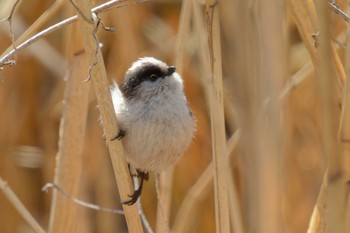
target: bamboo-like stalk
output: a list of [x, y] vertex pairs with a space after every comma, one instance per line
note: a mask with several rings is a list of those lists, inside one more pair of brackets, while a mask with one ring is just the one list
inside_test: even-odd
[[35, 232], [40, 233], [46, 233], [43, 229], [30, 213], [23, 204], [20, 200], [8, 185], [1, 177], [0, 179], [0, 188], [6, 197], [15, 208], [18, 212], [28, 224], [32, 227]]
[[190, 1], [183, 1], [182, 4], [181, 13], [180, 17], [178, 33], [177, 37], [175, 55], [176, 53], [176, 62], [175, 62], [177, 69], [177, 73], [178, 71], [181, 75], [183, 71], [183, 66], [185, 58], [186, 52], [186, 48], [188, 45], [187, 41], [189, 36], [191, 19], [192, 13], [191, 15], [192, 9], [192, 0], [188, 0]]
[[281, 214], [280, 179], [281, 149], [282, 139], [281, 130], [282, 124], [280, 116], [282, 110], [279, 98], [282, 88], [282, 83], [286, 75], [285, 37], [283, 33], [284, 24], [284, 8], [283, 1], [266, 1], [262, 3], [254, 2], [254, 6], [244, 1], [235, 1], [235, 11], [237, 50], [237, 75], [235, 79], [237, 87], [233, 88], [240, 103], [236, 105], [242, 133], [241, 148], [246, 172], [243, 176], [244, 209], [247, 232], [281, 232], [282, 228]]
[[[70, 49], [70, 71], [66, 87], [64, 98], [64, 108], [60, 126], [59, 150], [57, 156], [57, 162], [55, 172], [54, 183], [71, 195], [78, 196], [81, 178], [81, 173], [83, 157], [83, 152], [87, 118], [89, 98], [90, 83], [82, 83], [86, 79], [87, 73], [86, 67], [88, 66], [87, 60], [84, 54], [76, 55], [83, 50], [81, 36], [74, 26], [72, 33], [72, 43]], [[73, 203], [72, 201], [61, 195], [54, 189], [50, 215], [49, 232], [77, 232], [78, 222], [79, 217], [78, 210], [79, 206]]]
[[[322, 209], [325, 211], [325, 221], [327, 232], [346, 232], [345, 209], [345, 185], [344, 174], [342, 164], [343, 162], [339, 148], [339, 144], [337, 136], [338, 121], [338, 117], [335, 110], [337, 105], [337, 101], [336, 84], [332, 78], [335, 74], [335, 69], [333, 64], [328, 60], [332, 53], [330, 28], [329, 27], [330, 18], [329, 11], [329, 6], [327, 2], [320, 1], [317, 6], [320, 22], [320, 31], [321, 35], [320, 42], [320, 71], [318, 79], [318, 86], [319, 88], [322, 118], [322, 141], [324, 149], [324, 153], [327, 160], [327, 170], [326, 177], [323, 182], [321, 190], [326, 193], [320, 192], [320, 196], [325, 195], [325, 208]], [[318, 202], [314, 208], [319, 208], [320, 203]]]
[[[339, 136], [341, 144], [342, 154], [344, 157], [344, 172], [345, 180], [350, 180], [350, 143], [349, 145], [350, 139], [350, 121], [349, 123], [350, 115], [350, 30], [349, 25], [346, 31], [347, 33], [346, 50], [345, 59], [346, 77], [342, 105], [342, 110], [339, 129]], [[346, 207], [345, 220], [349, 219], [350, 215], [350, 202], [349, 195], [348, 193]], [[348, 220], [345, 227], [346, 232], [350, 232], [350, 223]]]
[[225, 175], [226, 174], [224, 163], [226, 163], [224, 155], [226, 146], [223, 98], [222, 73], [220, 34], [219, 11], [217, 5], [219, 1], [213, 0], [207, 0], [205, 6], [205, 12], [208, 34], [208, 40], [210, 59], [211, 75], [210, 80], [211, 80], [209, 90], [210, 111], [211, 127], [212, 137], [214, 181], [215, 205], [216, 227], [216, 232], [220, 233], [229, 232], [230, 230], [229, 211], [228, 207], [229, 207], [227, 192], [227, 185]]
[[304, 43], [309, 52], [312, 61], [317, 71], [318, 69], [318, 52], [315, 46], [314, 47], [315, 41], [312, 37], [313, 34], [317, 32], [315, 19], [312, 8], [309, 11], [306, 5], [307, 3], [303, 0], [287, 0], [287, 3], [295, 22]]
[[[170, 171], [162, 172], [159, 176], [159, 182], [158, 199], [157, 211], [156, 232], [169, 232], [169, 222], [171, 208], [172, 190], [174, 171], [173, 169], [169, 170]], [[192, 1], [184, 1], [182, 3], [180, 19], [175, 51], [176, 56], [176, 60], [175, 64], [178, 73], [182, 74], [183, 72], [184, 59], [186, 54], [186, 46], [188, 46], [187, 39], [189, 35], [190, 27], [191, 13], [192, 5]]]
[[282, 122], [280, 121], [281, 105], [279, 99], [279, 94], [282, 88], [282, 82], [285, 78], [286, 63], [285, 48], [285, 37], [283, 33], [284, 13], [284, 6], [283, 1], [268, 0], [259, 5], [259, 30], [260, 43], [261, 79], [261, 95], [257, 94], [262, 102], [269, 101], [266, 105], [266, 115], [264, 114], [258, 119], [257, 130], [257, 142], [258, 151], [256, 159], [258, 160], [256, 175], [256, 184], [258, 187], [258, 205], [256, 210], [258, 218], [257, 221], [257, 232], [263, 232], [267, 233], [274, 232], [281, 232], [282, 222], [280, 211], [281, 207], [280, 172], [281, 153], [282, 149], [281, 147], [282, 137], [281, 130]]
[[[293, 0], [287, 0], [288, 6], [292, 13], [295, 22], [305, 45], [308, 50], [314, 66], [317, 73], [319, 72], [319, 53], [316, 47], [317, 42], [321, 34], [313, 38], [312, 35], [317, 34], [318, 27], [318, 20], [316, 17], [315, 7], [313, 1]], [[334, 63], [340, 84], [343, 84], [345, 79], [345, 74], [343, 65], [336, 50], [334, 45], [331, 43], [332, 53], [328, 55]]]
[[326, 172], [323, 178], [321, 189], [320, 189], [316, 204], [314, 207], [310, 220], [309, 225], [307, 231], [307, 233], [327, 233], [326, 212], [326, 207], [327, 205], [326, 200], [327, 180], [327, 172]]
[[156, 182], [156, 191], [158, 200], [157, 207], [156, 230], [155, 232], [160, 233], [165, 233], [170, 231], [169, 222], [171, 204], [173, 176], [174, 174], [174, 169], [169, 169], [171, 170], [163, 172], [160, 174], [156, 174], [156, 178], [155, 176]]
[[[186, 195], [179, 210], [175, 220], [173, 230], [172, 232], [177, 233], [185, 232], [185, 230], [190, 223], [191, 218], [189, 217], [192, 209], [196, 209], [195, 207], [200, 203], [199, 200], [204, 191], [209, 185], [212, 180], [213, 176], [213, 162], [211, 162], [205, 170], [197, 180], [196, 182], [190, 189]], [[240, 132], [238, 129], [231, 137], [228, 141], [227, 144], [226, 158], [230, 161], [230, 156], [237, 145], [240, 137]], [[244, 233], [240, 216], [240, 206], [235, 206], [234, 210], [237, 211], [235, 214], [236, 215], [233, 228], [235, 229], [234, 233]], [[236, 204], [238, 203], [237, 199], [232, 195], [232, 201]]]
[[[107, 145], [109, 150], [115, 176], [117, 183], [120, 196], [123, 201], [129, 199], [129, 196], [134, 192], [122, 144], [118, 140], [114, 141], [110, 140], [117, 134], [119, 129], [116, 117], [112, 103], [108, 81], [102, 55], [100, 48], [97, 49], [97, 55], [96, 52], [96, 41], [94, 37], [94, 33], [96, 25], [88, 22], [79, 14], [79, 19], [83, 37], [85, 49], [88, 57], [89, 64], [93, 64], [97, 58], [98, 61], [96, 65], [91, 68], [91, 77], [100, 111]], [[142, 226], [136, 205], [128, 206], [123, 205], [123, 207], [129, 232], [143, 232]], [[92, 5], [86, 1], [78, 0], [76, 2], [79, 8], [85, 16], [91, 18], [92, 16], [91, 11]]]

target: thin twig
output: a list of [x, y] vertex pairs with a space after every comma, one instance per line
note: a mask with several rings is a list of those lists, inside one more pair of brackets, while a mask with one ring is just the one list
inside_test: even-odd
[[[21, 50], [27, 47], [36, 41], [61, 28], [76, 21], [77, 21], [78, 17], [79, 16], [75, 15], [49, 27], [34, 35], [19, 45], [14, 49], [10, 51], [6, 54], [0, 58], [0, 67], [3, 67], [9, 63], [7, 63], [9, 58], [9, 57], [15, 54]], [[108, 2], [100, 5], [96, 7], [91, 10], [92, 12], [97, 14], [104, 11], [109, 10], [114, 7], [119, 8], [132, 5], [135, 4], [146, 2], [148, 0], [112, 0]]]
[[336, 4], [335, 0], [334, 2], [329, 2], [329, 4], [335, 13], [341, 16], [346, 22], [350, 22], [350, 17], [336, 5]]
[[[11, 41], [13, 46], [14, 50], [16, 50], [16, 47], [14, 43], [15, 39], [15, 36], [13, 30], [12, 19], [16, 8], [19, 2], [19, 0], [16, 0], [15, 4], [14, 5], [8, 18], [8, 19], [10, 30]], [[16, 62], [17, 58], [17, 56], [15, 53], [14, 55], [14, 59]]]
[[69, 0], [70, 2], [78, 13], [79, 13], [84, 20], [90, 24], [96, 23], [95, 22], [95, 21], [94, 17], [90, 17], [84, 14], [84, 11], [83, 13], [77, 4], [74, 0]]
[[38, 233], [46, 233], [43, 229], [30, 213], [12, 190], [5, 181], [0, 178], [0, 188], [6, 197], [15, 208], [18, 212], [29, 225]]
[[98, 17], [98, 19], [97, 23], [93, 32], [93, 37], [95, 41], [96, 45], [95, 50], [95, 59], [93, 64], [91, 64], [88, 70], [88, 78], [83, 82], [87, 82], [90, 81], [91, 77], [91, 74], [92, 68], [98, 64], [98, 57], [99, 45], [99, 41], [97, 37], [97, 33], [101, 20], [102, 19]]
[[280, 94], [279, 95], [279, 100], [283, 102], [291, 91], [292, 90], [308, 77], [309, 77], [312, 71], [314, 71], [314, 69], [311, 62], [308, 62], [300, 69], [289, 79], [288, 80], [285, 85], [282, 89]]
[[[58, 11], [65, 1], [66, 0], [56, 0], [33, 24], [31, 24], [29, 28], [16, 39], [15, 44], [19, 44], [28, 39], [28, 36], [32, 34], [38, 30], [40, 28], [42, 28], [43, 24], [53, 17], [53, 15]], [[0, 55], [3, 56], [9, 51], [10, 51], [13, 46], [11, 45]]]
[[[151, 227], [148, 220], [147, 219], [144, 213], [142, 206], [141, 200], [141, 196], [140, 196], [137, 201], [136, 204], [137, 204], [138, 212], [140, 216], [140, 217], [145, 229], [148, 233], [152, 233], [154, 232]], [[139, 187], [139, 184], [137, 176], [133, 176], [134, 188], [136, 191]]]
[[96, 43], [95, 56], [95, 60], [93, 64], [89, 67], [88, 72], [88, 78], [83, 82], [87, 82], [90, 81], [91, 77], [91, 72], [94, 66], [96, 66], [98, 62], [98, 52], [100, 45], [100, 43], [98, 39], [97, 34], [99, 28], [101, 25], [103, 29], [109, 32], [115, 32], [115, 28], [112, 26], [108, 26], [110, 27], [105, 26], [102, 20], [98, 15], [98, 14], [93, 13], [94, 17], [98, 18], [97, 19], [97, 21], [95, 29], [93, 32], [93, 38], [94, 38]]
[[[0, 23], [6, 21], [8, 21], [9, 25], [10, 33], [11, 42], [13, 47], [14, 52], [15, 51], [17, 50], [14, 41], [15, 43], [15, 38], [13, 30], [12, 20], [13, 16], [18, 4], [19, 4], [20, 0], [16, 0], [14, 4], [8, 17], [7, 17], [0, 21]], [[3, 64], [5, 65], [10, 64], [11, 66], [14, 65], [17, 59], [17, 56], [15, 52], [14, 56], [14, 60], [6, 60], [8, 61]], [[0, 66], [1, 69], [3, 67], [1, 66]]]
[[77, 204], [91, 209], [107, 212], [111, 213], [116, 214], [124, 215], [124, 211], [120, 209], [102, 207], [98, 205], [89, 203], [81, 200], [67, 193], [63, 190], [57, 185], [52, 183], [48, 183], [43, 186], [42, 191], [48, 192], [46, 191], [50, 188], [51, 188], [55, 189], [61, 193], [63, 195], [69, 199], [73, 202]]

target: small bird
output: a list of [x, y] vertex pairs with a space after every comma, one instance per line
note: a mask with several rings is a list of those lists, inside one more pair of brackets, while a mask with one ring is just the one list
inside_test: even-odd
[[169, 66], [160, 60], [150, 57], [144, 57], [133, 63], [126, 73], [125, 77], [120, 90], [115, 83], [111, 90], [113, 104], [120, 128], [119, 133], [111, 140], [122, 140], [127, 160], [130, 166], [136, 170], [138, 175], [141, 179], [139, 188], [130, 197], [131, 199], [121, 203], [131, 205], [135, 203], [141, 194], [144, 179], [148, 180], [148, 172], [153, 171], [159, 173], [168, 169], [176, 164], [190, 144], [194, 135], [195, 127], [195, 121], [183, 90], [183, 82], [175, 67]]

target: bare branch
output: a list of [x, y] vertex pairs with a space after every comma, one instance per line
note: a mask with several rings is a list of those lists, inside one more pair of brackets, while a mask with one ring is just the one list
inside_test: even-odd
[[18, 212], [33, 229], [38, 233], [45, 233], [45, 232], [39, 224], [30, 213], [23, 204], [6, 182], [0, 178], [0, 188], [5, 196], [15, 208]]
[[[12, 19], [15, 11], [20, 1], [21, 0], [16, 0], [14, 4], [8, 17], [7, 17], [0, 21], [0, 23], [6, 21], [8, 21], [10, 33], [11, 42], [13, 47], [14, 52], [15, 51], [17, 50], [15, 44], [15, 38], [13, 30]], [[3, 64], [6, 65], [10, 65], [10, 66], [14, 65], [17, 59], [17, 56], [15, 52], [14, 56], [14, 60], [5, 60], [7, 61]], [[0, 67], [0, 70], [2, 70], [2, 64]]]
[[97, 14], [93, 13], [93, 14], [97, 19], [98, 20], [95, 28], [93, 32], [93, 38], [94, 38], [96, 43], [95, 52], [95, 60], [93, 64], [89, 67], [88, 74], [88, 78], [83, 82], [87, 82], [90, 81], [91, 77], [91, 73], [92, 69], [98, 62], [98, 52], [100, 45], [100, 43], [98, 39], [97, 34], [99, 28], [101, 25], [103, 29], [109, 32], [114, 32], [115, 30], [114, 26], [106, 27], [102, 21], [102, 20]]
[[43, 186], [42, 191], [48, 192], [46, 191], [50, 188], [51, 188], [55, 189], [61, 193], [63, 195], [69, 199], [73, 202], [77, 204], [91, 209], [107, 212], [111, 213], [116, 214], [124, 215], [124, 211], [120, 209], [116, 209], [112, 208], [102, 207], [98, 205], [89, 203], [76, 198], [71, 195], [67, 193], [63, 190], [57, 185], [52, 183], [48, 183]]
[[335, 13], [341, 16], [346, 22], [350, 22], [350, 17], [343, 11], [337, 6], [335, 1], [331, 1], [333, 2], [329, 2], [329, 4]]
[[[63, 27], [76, 21], [77, 21], [78, 17], [79, 16], [75, 15], [49, 27], [34, 35], [19, 45], [14, 49], [10, 51], [2, 57], [0, 59], [0, 68], [2, 68], [7, 65], [8, 65], [8, 59], [19, 51], [27, 47], [36, 41], [57, 30]], [[119, 8], [132, 5], [135, 4], [146, 2], [148, 0], [111, 0], [94, 8], [90, 11], [97, 14], [101, 12], [109, 10], [114, 7]]]
[[84, 14], [84, 11], [83, 13], [77, 4], [74, 0], [69, 0], [78, 13], [81, 15], [84, 20], [90, 24], [91, 24], [95, 23], [95, 19], [93, 18], [94, 17], [90, 18]]

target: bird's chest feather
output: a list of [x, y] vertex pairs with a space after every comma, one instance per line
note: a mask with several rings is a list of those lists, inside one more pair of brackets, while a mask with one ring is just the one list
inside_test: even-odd
[[173, 137], [179, 136], [191, 119], [185, 98], [177, 98], [156, 98], [146, 101], [140, 101], [132, 103], [128, 108], [128, 122], [127, 127], [132, 135], [133, 136], [139, 138], [136, 140], [148, 140], [144, 137], [161, 138], [163, 140]]
[[188, 146], [191, 140], [194, 131], [193, 120], [189, 112], [186, 100], [184, 96], [175, 98], [159, 99], [155, 98], [147, 102], [138, 101], [133, 103], [127, 107], [128, 114], [125, 115], [124, 124], [127, 134], [124, 140], [124, 145], [130, 161], [134, 163], [140, 163], [140, 165], [148, 165], [152, 169], [157, 167], [157, 161], [169, 161], [169, 165], [178, 158]]

